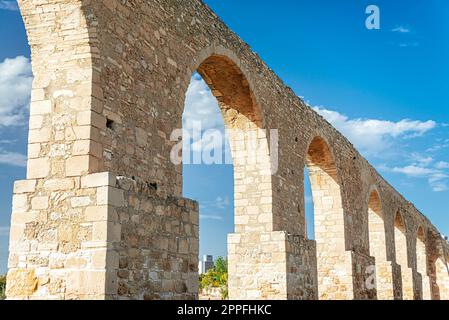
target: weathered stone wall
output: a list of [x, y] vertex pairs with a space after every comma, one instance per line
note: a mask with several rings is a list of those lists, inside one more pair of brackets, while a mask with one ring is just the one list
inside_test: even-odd
[[118, 257], [118, 263], [114, 273], [117, 278], [118, 290], [109, 298], [118, 299], [128, 299], [147, 300], [161, 299], [192, 300], [198, 298], [199, 288], [198, 267], [199, 245], [199, 224], [198, 203], [186, 199], [173, 197], [158, 191], [144, 183], [135, 181], [129, 178], [119, 177], [116, 184], [118, 190], [122, 190], [124, 194], [124, 203], [118, 203], [114, 208], [121, 231], [121, 239], [113, 244], [114, 255]]
[[287, 298], [290, 300], [318, 300], [318, 282], [317, 259], [317, 250], [315, 241], [305, 239], [299, 236], [295, 236], [289, 235], [287, 241]]
[[[177, 141], [170, 140], [173, 130], [181, 128], [185, 94], [192, 74], [196, 70], [203, 76], [219, 102], [227, 127], [258, 132], [254, 139], [263, 146], [258, 166], [245, 163], [251, 150], [232, 135], [235, 178], [236, 231], [229, 238], [230, 297], [265, 299], [310, 298], [361, 299], [376, 298], [376, 290], [367, 288], [370, 267], [375, 263], [376, 250], [370, 251], [370, 232], [378, 232], [369, 225], [369, 197], [376, 189], [383, 214], [386, 263], [391, 263], [393, 296], [412, 299], [425, 296], [430, 285], [432, 298], [447, 297], [447, 274], [441, 271], [448, 244], [442, 243], [435, 227], [380, 176], [342, 135], [294, 94], [241, 39], [226, 27], [210, 9], [198, 0], [18, 0], [31, 46], [34, 77], [30, 120], [28, 180], [16, 184], [12, 222], [8, 298], [196, 298], [193, 264], [197, 259], [197, 222], [186, 219], [187, 214], [195, 216], [197, 209], [189, 200], [182, 199], [182, 165], [170, 162], [170, 152]], [[307, 240], [304, 203], [303, 168], [318, 163], [311, 172], [315, 187], [314, 200], [317, 211], [323, 213], [316, 247]], [[279, 146], [277, 170], [271, 172], [275, 150], [269, 148], [270, 129], [278, 130]], [[314, 140], [325, 141], [329, 151], [310, 162], [310, 147]], [[158, 190], [153, 194], [133, 185], [131, 179]], [[427, 274], [422, 259], [423, 246], [417, 245], [418, 237], [425, 243]], [[337, 275], [324, 280], [320, 266], [327, 263], [327, 272]], [[320, 292], [319, 284], [338, 282]], [[137, 203], [151, 203], [153, 207], [141, 208]], [[396, 226], [398, 211], [401, 216], [400, 230]], [[162, 225], [144, 225], [147, 219]], [[154, 234], [143, 234], [153, 228], [160, 230]], [[126, 177], [117, 182], [116, 176]]]

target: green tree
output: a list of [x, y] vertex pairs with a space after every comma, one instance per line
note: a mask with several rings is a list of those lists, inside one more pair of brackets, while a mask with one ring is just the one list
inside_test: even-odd
[[199, 286], [201, 290], [206, 290], [209, 288], [220, 288], [221, 295], [223, 300], [228, 299], [228, 263], [227, 259], [220, 257], [214, 262], [214, 268], [209, 270], [207, 273], [200, 275]]
[[217, 273], [222, 274], [227, 274], [228, 270], [228, 263], [227, 258], [225, 259], [221, 257], [220, 257], [216, 260], [214, 268]]
[[0, 276], [0, 300], [4, 300], [6, 297], [5, 293], [6, 287], [6, 276]]

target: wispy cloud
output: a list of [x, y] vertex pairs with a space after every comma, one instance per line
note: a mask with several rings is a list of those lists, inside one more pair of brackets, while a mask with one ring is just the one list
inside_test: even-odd
[[435, 167], [438, 169], [449, 169], [449, 162], [441, 161], [437, 163], [436, 163]]
[[313, 197], [311, 196], [306, 196], [305, 199], [305, 204], [312, 204], [313, 202]]
[[402, 48], [409, 47], [417, 47], [419, 46], [419, 42], [415, 42], [417, 41], [413, 42], [402, 42], [397, 45], [400, 47], [404, 47]]
[[434, 192], [441, 192], [449, 190], [449, 174], [437, 168], [437, 166], [433, 167], [427, 167], [414, 164], [408, 166], [400, 167], [395, 167], [391, 168], [385, 165], [381, 166], [381, 170], [405, 175], [411, 178], [422, 178], [427, 179], [430, 186]]
[[416, 152], [413, 152], [411, 156], [411, 160], [419, 164], [420, 165], [428, 166], [429, 165], [434, 161], [433, 157], [428, 156], [424, 156]]
[[1, 144], [5, 145], [8, 145], [13, 144], [17, 142], [17, 140], [16, 140], [2, 139], [4, 140], [0, 140], [0, 146]]
[[22, 126], [26, 124], [26, 115], [29, 106], [32, 81], [33, 80], [30, 61], [27, 57], [19, 56], [12, 59], [7, 58], [2, 62], [0, 62], [0, 127], [17, 126]]
[[391, 30], [392, 32], [403, 33], [410, 33], [411, 31], [409, 27], [403, 26], [399, 26], [397, 27], [396, 27]]
[[216, 215], [200, 215], [200, 219], [203, 220], [211, 220], [222, 221], [223, 219], [223, 217]]
[[27, 161], [27, 156], [19, 153], [13, 152], [4, 151], [0, 149], [0, 164], [1, 164], [20, 167], [26, 167]]
[[0, 0], [0, 10], [16, 11], [20, 10], [19, 9], [17, 2], [18, 1], [12, 1]]
[[227, 196], [225, 197], [217, 197], [215, 200], [211, 201], [204, 201], [201, 203], [204, 209], [208, 210], [215, 209], [221, 210], [225, 210], [230, 208], [231, 204], [230, 198]]
[[436, 170], [418, 166], [414, 165], [408, 165], [410, 166], [400, 167], [395, 167], [390, 170], [393, 172], [400, 173], [413, 177], [426, 177], [440, 172]]
[[444, 149], [449, 148], [449, 139], [445, 139], [447, 140], [441, 140], [439, 141], [431, 147], [426, 150], [428, 152], [434, 153], [440, 151]]
[[346, 136], [361, 152], [367, 156], [376, 156], [390, 148], [394, 145], [395, 140], [412, 138], [421, 136], [438, 126], [436, 122], [431, 120], [427, 121], [421, 121], [406, 119], [401, 120], [396, 122], [384, 120], [358, 118], [352, 119], [336, 111], [329, 110], [321, 107], [315, 107], [314, 109]]

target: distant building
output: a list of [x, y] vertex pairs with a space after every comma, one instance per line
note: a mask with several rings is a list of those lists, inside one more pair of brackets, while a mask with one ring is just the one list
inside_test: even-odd
[[208, 272], [209, 270], [214, 268], [214, 264], [213, 257], [212, 255], [204, 255], [202, 260], [200, 260], [199, 265], [199, 274], [203, 274]]

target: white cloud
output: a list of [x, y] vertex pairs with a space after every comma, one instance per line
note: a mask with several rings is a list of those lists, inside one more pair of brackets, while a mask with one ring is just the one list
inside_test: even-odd
[[437, 152], [444, 149], [449, 148], [449, 140], [445, 140], [447, 141], [441, 142], [441, 141], [437, 144], [436, 144], [425, 151], [429, 152], [433, 152], [431, 153]]
[[217, 197], [215, 203], [216, 207], [220, 209], [225, 209], [229, 207], [231, 203], [229, 197], [225, 196], [227, 197]]
[[449, 190], [448, 180], [449, 176], [449, 175], [448, 175], [444, 173], [435, 173], [429, 177], [429, 183], [433, 190], [433, 191], [437, 192], [441, 192]]
[[22, 167], [26, 167], [27, 160], [27, 156], [26, 156], [22, 154], [13, 152], [3, 151], [0, 148], [0, 164]]
[[31, 65], [29, 59], [22, 56], [11, 59], [6, 59], [0, 63], [0, 127], [25, 125], [26, 114], [28, 110], [33, 77], [32, 76]]
[[0, 3], [0, 10], [18, 11], [19, 9], [17, 2], [18, 1], [9, 1], [1, 0]]
[[410, 31], [410, 28], [402, 26], [399, 26], [395, 28], [390, 31], [401, 33], [410, 33], [411, 29]]
[[334, 111], [319, 107], [312, 108], [321, 115], [346, 136], [360, 151], [366, 155], [376, 156], [388, 149], [392, 146], [395, 139], [403, 139], [420, 136], [435, 128], [437, 124], [433, 121], [419, 121], [406, 119], [396, 122], [382, 120], [355, 118], [357, 119], [351, 119], [346, 116]]
[[449, 190], [449, 175], [443, 171], [435, 168], [431, 168], [417, 165], [408, 165], [410, 166], [398, 167], [390, 168], [386, 166], [382, 166], [381, 169], [390, 172], [403, 174], [409, 177], [414, 178], [423, 178], [427, 179], [430, 186], [434, 192], [440, 192], [444, 191]]
[[229, 197], [228, 196], [222, 197], [218, 196], [215, 200], [211, 201], [204, 201], [201, 203], [203, 207], [204, 208], [208, 210], [214, 209], [215, 210], [222, 210], [229, 209], [231, 205], [231, 201]]
[[9, 236], [10, 228], [9, 226], [0, 226], [0, 236], [4, 237], [5, 236]]
[[[183, 128], [190, 135], [190, 139], [184, 138], [184, 151], [190, 147], [190, 153], [195, 153], [200, 155], [209, 154], [213, 150], [226, 155], [230, 155], [229, 141], [226, 138], [225, 128], [223, 119], [218, 102], [205, 82], [197, 72], [192, 77], [188, 90], [186, 94], [185, 107], [183, 117]], [[190, 156], [186, 151], [183, 154], [185, 164], [187, 163]], [[227, 157], [223, 161], [229, 161]]]
[[432, 169], [427, 168], [414, 165], [408, 165], [410, 166], [400, 167], [395, 167], [390, 170], [393, 172], [400, 173], [413, 177], [426, 177], [434, 174], [439, 173], [439, 171]]
[[449, 162], [441, 161], [437, 163], [436, 163], [435, 167], [438, 169], [449, 169]]
[[420, 165], [427, 166], [431, 164], [434, 160], [432, 157], [428, 156], [428, 157], [420, 155], [419, 153], [413, 153], [412, 156], [412, 160], [417, 162]]
[[211, 129], [218, 129], [223, 128], [223, 119], [216, 99], [212, 94], [208, 86], [198, 74], [194, 74], [186, 94], [184, 114], [183, 117], [183, 125], [186, 130], [191, 130], [194, 122], [201, 122], [201, 127], [203, 131]]

